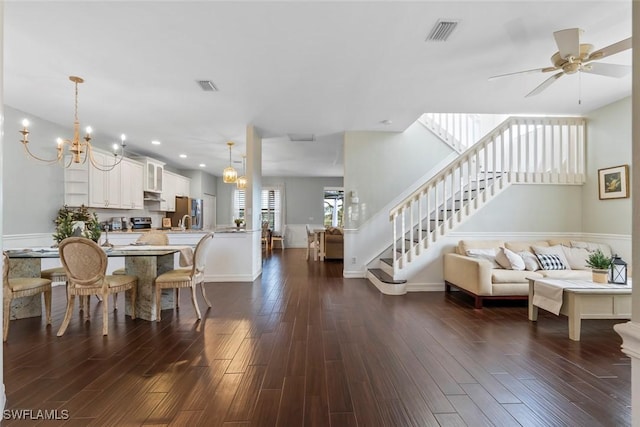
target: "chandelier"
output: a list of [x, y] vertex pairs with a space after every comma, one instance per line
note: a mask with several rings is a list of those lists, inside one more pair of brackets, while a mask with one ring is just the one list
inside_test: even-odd
[[237, 189], [245, 189], [247, 186], [248, 181], [246, 175], [245, 163], [246, 155], [243, 155], [243, 175], [238, 177], [236, 182], [237, 186]]
[[237, 171], [232, 167], [231, 162], [232, 164], [231, 151], [232, 147], [234, 144], [234, 142], [230, 141], [226, 143], [229, 147], [229, 167], [225, 168], [223, 172], [223, 182], [226, 183], [236, 183], [237, 179]]
[[[80, 163], [85, 164], [88, 158], [91, 165], [97, 169], [104, 171], [111, 171], [123, 160], [126, 136], [121, 134], [121, 143], [113, 145], [113, 154], [115, 159], [113, 163], [108, 165], [97, 162], [93, 155], [93, 148], [91, 144], [91, 127], [87, 127], [85, 136], [81, 139], [80, 134], [80, 127], [78, 117], [78, 84], [85, 82], [81, 77], [73, 76], [68, 77], [75, 85], [75, 95], [73, 137], [71, 140], [67, 139], [57, 138], [57, 154], [55, 159], [45, 159], [38, 156], [31, 152], [28, 139], [29, 131], [28, 129], [29, 123], [26, 118], [22, 122], [23, 129], [18, 132], [22, 134], [22, 143], [28, 155], [39, 161], [51, 164], [59, 162], [66, 168], [70, 167], [72, 163]], [[68, 163], [64, 160], [67, 155], [69, 158]]]

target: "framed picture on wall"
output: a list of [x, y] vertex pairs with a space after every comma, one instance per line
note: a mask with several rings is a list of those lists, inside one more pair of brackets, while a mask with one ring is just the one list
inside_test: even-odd
[[628, 165], [621, 165], [614, 167], [599, 169], [598, 174], [599, 199], [601, 200], [623, 198], [629, 198], [629, 186]]

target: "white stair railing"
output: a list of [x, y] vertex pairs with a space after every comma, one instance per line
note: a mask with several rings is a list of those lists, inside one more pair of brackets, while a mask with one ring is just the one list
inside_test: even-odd
[[480, 116], [476, 114], [440, 113], [425, 113], [417, 120], [421, 123], [454, 149], [460, 153], [479, 140], [481, 130]]
[[394, 273], [398, 272], [418, 257], [427, 248], [460, 224], [495, 196], [513, 183], [562, 184], [584, 184], [585, 145], [585, 123], [583, 118], [572, 118], [511, 117], [465, 151], [455, 160], [390, 211], [393, 238], [392, 251]]

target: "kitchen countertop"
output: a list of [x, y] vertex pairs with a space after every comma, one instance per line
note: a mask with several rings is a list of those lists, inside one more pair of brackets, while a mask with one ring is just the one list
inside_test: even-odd
[[247, 231], [243, 228], [238, 230], [234, 227], [223, 227], [213, 230], [189, 229], [181, 230], [183, 229], [161, 229], [157, 228], [145, 229], [134, 229], [130, 231], [109, 231], [109, 234], [119, 235], [126, 234], [130, 234], [143, 233], [151, 231], [163, 231], [168, 234], [187, 234], [206, 233], [212, 231], [215, 233], [244, 233]]

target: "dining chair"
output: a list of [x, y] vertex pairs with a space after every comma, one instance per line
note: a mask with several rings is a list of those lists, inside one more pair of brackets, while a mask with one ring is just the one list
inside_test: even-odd
[[51, 280], [39, 277], [15, 278], [9, 278], [9, 266], [10, 260], [6, 252], [3, 252], [3, 333], [3, 341], [7, 341], [9, 331], [11, 304], [12, 300], [16, 298], [32, 296], [42, 293], [44, 297], [45, 309], [45, 314], [47, 325], [51, 325]]
[[200, 239], [195, 249], [193, 259], [194, 259], [193, 266], [189, 269], [174, 269], [159, 275], [155, 280], [156, 304], [156, 321], [161, 321], [161, 294], [163, 289], [175, 288], [175, 306], [177, 310], [179, 306], [179, 288], [191, 288], [191, 295], [192, 301], [198, 320], [201, 320], [201, 314], [196, 297], [196, 286], [200, 284], [201, 293], [208, 307], [212, 306], [206, 295], [204, 287], [204, 270], [206, 262], [207, 253], [211, 245], [214, 233], [208, 233]]
[[271, 238], [271, 243], [272, 247], [277, 240], [278, 242], [279, 240], [281, 249], [284, 250], [285, 248], [285, 234], [286, 226], [283, 226], [283, 228], [281, 232], [273, 232]]
[[[52, 283], [62, 282], [66, 287], [68, 281], [64, 267], [57, 267], [53, 268], [47, 269], [41, 271], [41, 277], [52, 281]], [[88, 302], [89, 304], [88, 298], [82, 298], [78, 309], [81, 311], [84, 309], [89, 310]], [[95, 295], [99, 302], [103, 301], [102, 300], [101, 295]], [[114, 305], [115, 303], [115, 297], [114, 299]], [[81, 301], [84, 299], [85, 301]]]
[[261, 240], [262, 242], [265, 246], [265, 250], [268, 251], [271, 249], [271, 232], [269, 229], [269, 223], [268, 221], [264, 221], [262, 222], [261, 231]]
[[314, 253], [316, 253], [318, 249], [318, 244], [320, 244], [316, 241], [315, 234], [309, 225], [310, 224], [306, 224], [307, 241], [307, 245], [306, 260], [309, 260], [310, 256], [310, 251], [314, 249]]
[[[103, 300], [103, 335], [108, 335], [108, 295], [130, 290], [131, 306], [131, 318], [135, 320], [135, 308], [137, 289], [137, 277], [126, 275], [106, 275], [107, 261], [107, 256], [103, 249], [96, 243], [89, 239], [81, 237], [69, 237], [59, 243], [59, 252], [62, 263], [68, 278], [67, 293], [67, 305], [64, 319], [57, 335], [62, 336], [66, 330], [70, 321], [73, 310], [73, 306], [76, 295], [81, 296], [100, 295]], [[87, 309], [87, 320], [90, 315]]]

